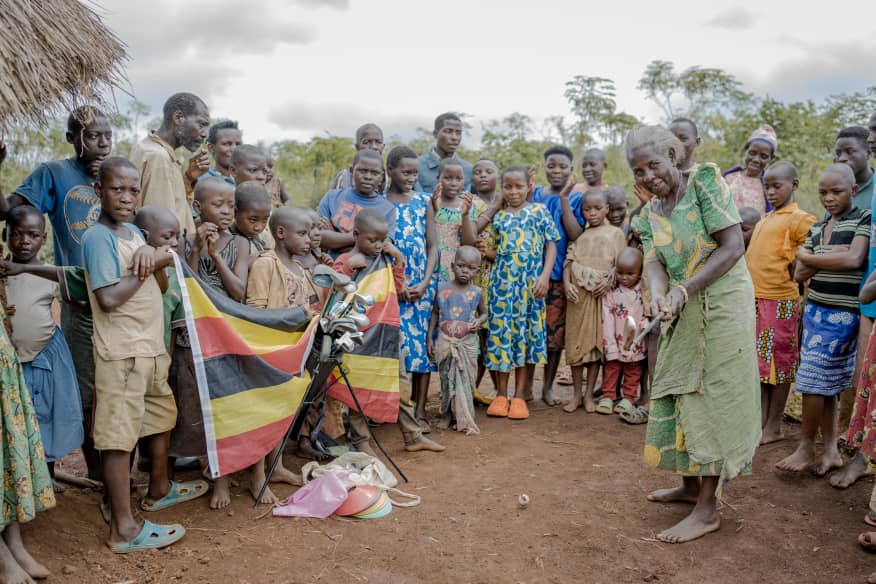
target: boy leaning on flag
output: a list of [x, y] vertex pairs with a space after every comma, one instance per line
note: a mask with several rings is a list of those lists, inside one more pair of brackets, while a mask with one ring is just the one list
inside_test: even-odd
[[[402, 291], [405, 285], [404, 272], [404, 256], [387, 238], [389, 225], [384, 215], [375, 209], [366, 208], [360, 210], [354, 220], [353, 236], [355, 244], [352, 250], [339, 256], [333, 267], [338, 272], [355, 279], [356, 273], [368, 267], [383, 254], [391, 257], [394, 262], [392, 266], [393, 277], [396, 293]], [[403, 436], [406, 450], [412, 452], [423, 450], [437, 452], [444, 451], [445, 447], [423, 436], [422, 431], [415, 418], [411, 397], [409, 376], [406, 371], [400, 370], [399, 399], [398, 423]], [[350, 410], [350, 433], [352, 442], [357, 449], [373, 455], [365, 418], [361, 413]], [[391, 302], [397, 302], [394, 295]]]

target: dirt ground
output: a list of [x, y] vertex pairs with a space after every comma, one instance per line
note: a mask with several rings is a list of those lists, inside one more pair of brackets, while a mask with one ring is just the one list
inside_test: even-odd
[[[536, 403], [529, 420], [521, 422], [487, 418], [483, 407], [477, 412], [482, 434], [470, 437], [448, 430], [430, 435], [448, 447], [446, 453], [404, 453], [399, 431], [391, 425], [376, 429], [377, 436], [411, 480], [399, 488], [422, 496], [420, 507], [396, 510], [379, 520], [264, 518], [242, 487], [235, 488], [229, 510], [209, 511], [208, 497], [151, 515], [153, 521], [180, 522], [188, 529], [185, 539], [170, 548], [123, 557], [114, 555], [104, 544], [107, 531], [98, 514], [99, 495], [70, 488], [58, 497], [58, 505], [23, 528], [26, 544], [53, 572], [50, 582], [107, 583], [221, 582], [226, 583], [313, 582], [365, 583], [370, 582], [404, 583], [437, 582], [481, 583], [664, 582], [668, 583], [863, 582], [876, 568], [875, 557], [861, 551], [856, 543], [873, 483], [868, 480], [840, 492], [810, 474], [795, 476], [778, 473], [772, 465], [794, 448], [790, 440], [760, 448], [753, 475], [732, 481], [725, 490], [720, 532], [681, 546], [658, 543], [654, 535], [682, 518], [690, 507], [649, 503], [644, 497], [650, 490], [676, 483], [675, 476], [646, 467], [641, 458], [645, 426], [630, 427], [614, 416], [565, 412]], [[522, 492], [532, 499], [528, 508], [520, 510], [516, 502]], [[287, 497], [295, 488], [283, 485], [274, 492]], [[295, 469], [302, 462], [290, 456], [286, 465]]]

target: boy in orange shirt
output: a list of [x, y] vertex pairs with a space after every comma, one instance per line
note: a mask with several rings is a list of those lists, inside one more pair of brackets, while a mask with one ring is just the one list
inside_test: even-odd
[[779, 162], [769, 167], [764, 176], [766, 198], [773, 208], [754, 228], [745, 257], [755, 289], [757, 325], [756, 344], [762, 391], [762, 404], [763, 444], [783, 439], [782, 418], [791, 383], [795, 381], [796, 372], [799, 362], [799, 289], [793, 278], [797, 251], [805, 242], [809, 230], [816, 220], [814, 216], [799, 209], [792, 196], [798, 185], [797, 170], [791, 163]]

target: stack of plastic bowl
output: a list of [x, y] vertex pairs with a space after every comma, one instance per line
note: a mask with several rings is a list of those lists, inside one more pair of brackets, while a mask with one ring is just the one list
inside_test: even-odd
[[334, 513], [339, 516], [355, 517], [361, 519], [373, 519], [387, 516], [392, 510], [392, 504], [385, 490], [370, 485], [353, 486], [348, 493], [347, 498]]

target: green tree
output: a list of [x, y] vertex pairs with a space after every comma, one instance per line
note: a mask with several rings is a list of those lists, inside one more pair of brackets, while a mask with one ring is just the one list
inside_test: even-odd
[[703, 68], [696, 66], [677, 72], [673, 63], [656, 59], [648, 65], [639, 81], [637, 88], [645, 93], [646, 97], [662, 109], [664, 117], [663, 122], [667, 123], [679, 116], [700, 120], [720, 112], [744, 110], [751, 105], [753, 96], [741, 89], [742, 84], [734, 76], [716, 68]]

